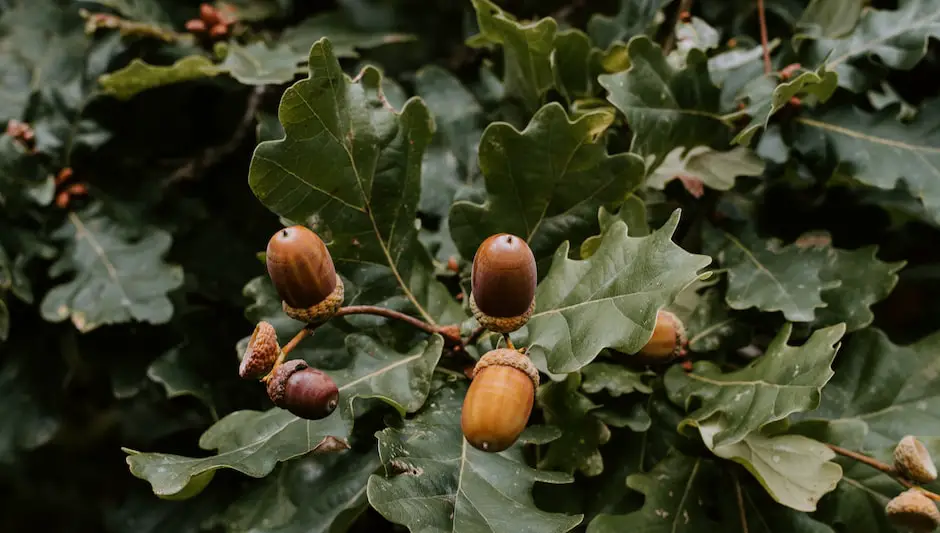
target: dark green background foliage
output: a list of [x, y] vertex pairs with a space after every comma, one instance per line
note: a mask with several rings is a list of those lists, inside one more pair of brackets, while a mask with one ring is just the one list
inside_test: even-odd
[[[689, 532], [871, 533], [892, 531], [882, 508], [900, 489], [885, 476], [832, 455], [827, 442], [886, 459], [900, 436], [917, 434], [934, 450], [940, 448], [940, 230], [940, 0], [765, 0], [773, 71], [764, 75], [756, 0], [452, 0], [235, 0], [236, 23], [214, 44], [183, 30], [200, 5], [179, 0], [5, 0], [0, 3], [0, 119], [27, 123], [34, 137], [0, 137], [0, 530], [134, 533], [411, 531], [498, 532]], [[329, 372], [341, 389], [340, 407], [324, 421], [305, 421], [272, 407], [260, 384], [237, 379], [239, 358], [256, 321], [270, 321], [284, 344], [302, 325], [284, 316], [259, 256], [271, 234], [285, 223], [308, 223], [325, 238], [346, 287], [346, 303], [387, 306], [440, 325], [460, 324], [465, 336], [476, 327], [466, 304], [472, 253], [489, 233], [510, 232], [527, 238], [538, 261], [540, 280], [533, 319], [513, 337], [543, 372], [530, 427], [515, 447], [490, 455], [467, 446], [458, 428], [465, 369], [497, 340], [486, 334], [459, 354], [400, 323], [363, 315], [332, 320], [292, 353]], [[629, 360], [650, 337], [659, 308], [673, 310], [688, 326], [690, 362], [648, 369]], [[88, 194], [61, 193], [78, 182]]]

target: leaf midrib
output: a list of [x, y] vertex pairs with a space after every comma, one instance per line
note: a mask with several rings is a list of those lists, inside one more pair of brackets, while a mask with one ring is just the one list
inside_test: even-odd
[[105, 268], [108, 275], [119, 290], [121, 294], [121, 306], [128, 309], [132, 303], [120, 279], [117, 269], [108, 257], [107, 253], [92, 233], [82, 221], [78, 215], [73, 212], [68, 212], [69, 219], [76, 229], [77, 238], [86, 240], [99, 260]]

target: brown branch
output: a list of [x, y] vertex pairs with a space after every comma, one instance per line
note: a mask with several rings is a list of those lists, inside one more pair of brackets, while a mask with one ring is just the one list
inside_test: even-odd
[[732, 469], [732, 474], [736, 495], [737, 502], [739, 509], [739, 514], [741, 522], [742, 533], [749, 533], [746, 514], [741, 486], [737, 473], [737, 471]]
[[765, 74], [770, 74], [772, 70], [768, 40], [768, 33], [766, 21], [766, 15], [764, 3], [764, 0], [757, 0], [758, 4], [758, 12], [761, 38], [761, 42], [763, 53], [764, 70]]
[[676, 44], [675, 31], [675, 27], [681, 19], [683, 13], [692, 11], [691, 10], [694, 0], [681, 0], [678, 6], [673, 24], [667, 35], [663, 45], [663, 51], [664, 55], [668, 55], [672, 51]]
[[935, 501], [940, 501], [940, 495], [934, 493], [912, 483], [906, 479], [892, 466], [860, 453], [830, 444], [826, 444], [832, 451], [838, 454], [852, 459], [887, 474], [893, 478], [900, 484], [908, 488], [917, 488], [928, 497]]
[[164, 180], [164, 186], [169, 186], [181, 181], [197, 178], [205, 170], [217, 164], [237, 150], [251, 130], [255, 120], [255, 116], [261, 104], [267, 87], [261, 84], [255, 87], [248, 98], [242, 118], [230, 139], [226, 142], [220, 145], [208, 147], [180, 167]]
[[400, 312], [385, 308], [368, 305], [359, 305], [357, 306], [351, 306], [341, 307], [334, 316], [338, 317], [343, 316], [359, 314], [370, 314], [398, 320], [407, 323], [413, 327], [429, 334], [439, 334], [444, 337], [445, 343], [449, 346], [458, 346], [463, 344], [459, 332], [459, 328], [452, 326], [436, 326], [423, 321], [419, 319]]

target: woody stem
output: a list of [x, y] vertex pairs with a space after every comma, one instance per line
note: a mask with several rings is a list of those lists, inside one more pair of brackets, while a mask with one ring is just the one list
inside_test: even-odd
[[398, 320], [406, 323], [429, 334], [440, 334], [449, 345], [458, 345], [462, 343], [458, 331], [455, 336], [454, 331], [446, 326], [438, 326], [432, 325], [419, 319], [391, 309], [368, 305], [351, 306], [341, 307], [334, 316], [338, 317], [342, 316], [360, 314], [370, 314]]
[[860, 453], [830, 444], [826, 444], [832, 451], [838, 454], [852, 459], [891, 476], [902, 485], [908, 488], [917, 488], [926, 496], [935, 501], [940, 501], [940, 495], [936, 494], [921, 487], [917, 486], [906, 479], [892, 466]]

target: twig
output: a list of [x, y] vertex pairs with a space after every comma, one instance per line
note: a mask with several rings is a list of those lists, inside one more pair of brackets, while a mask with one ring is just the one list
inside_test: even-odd
[[283, 363], [287, 356], [302, 340], [315, 331], [318, 325], [313, 326], [307, 326], [298, 331], [294, 336], [281, 350], [270, 371], [265, 376], [261, 378], [262, 382], [267, 383], [272, 377], [276, 369]]
[[743, 496], [741, 487], [737, 472], [736, 470], [732, 469], [732, 474], [736, 495], [737, 502], [738, 504], [742, 530], [743, 533], [749, 533], [748, 529], [746, 513], [744, 505]]
[[453, 326], [435, 326], [416, 318], [400, 312], [385, 308], [367, 305], [359, 305], [357, 306], [349, 306], [340, 308], [334, 316], [338, 317], [343, 316], [359, 314], [370, 314], [403, 321], [416, 328], [430, 334], [439, 334], [444, 338], [446, 343], [451, 346], [461, 345], [462, 341], [459, 334], [459, 327], [455, 334]]
[[912, 483], [908, 480], [901, 476], [899, 472], [892, 466], [860, 453], [830, 444], [826, 444], [831, 450], [838, 454], [852, 459], [887, 474], [893, 478], [899, 483], [907, 488], [917, 488], [928, 497], [935, 501], [940, 501], [940, 495], [934, 493]]
[[217, 164], [240, 147], [243, 141], [250, 131], [255, 119], [256, 113], [261, 104], [267, 87], [263, 85], [255, 87], [248, 98], [243, 116], [231, 138], [223, 144], [206, 148], [195, 157], [189, 160], [164, 180], [164, 186], [169, 186], [181, 181], [196, 178], [205, 170]]
[[514, 350], [516, 349], [512, 342], [508, 333], [504, 333], [503, 336], [507, 345], [508, 349]]
[[672, 51], [675, 46], [675, 25], [681, 20], [683, 12], [690, 12], [694, 0], [682, 0], [678, 6], [675, 19], [673, 22], [673, 26], [669, 31], [663, 45], [663, 51], [664, 55], [668, 55]]
[[757, 0], [761, 39], [763, 54], [764, 70], [765, 74], [770, 74], [772, 70], [768, 40], [768, 33], [766, 21], [766, 15], [764, 3], [764, 0]]

